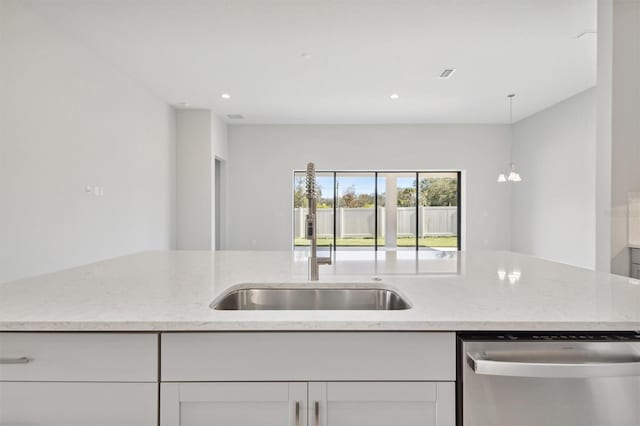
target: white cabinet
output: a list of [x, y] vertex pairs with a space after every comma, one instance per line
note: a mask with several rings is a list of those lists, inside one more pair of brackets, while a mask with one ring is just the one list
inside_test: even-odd
[[455, 335], [451, 333], [383, 332], [163, 333], [161, 341], [156, 333], [8, 333], [0, 333], [0, 426], [20, 425], [75, 426], [157, 426], [159, 421], [161, 426], [450, 426], [454, 426]]
[[320, 382], [309, 384], [309, 426], [357, 426], [364, 425], [387, 426], [455, 426], [455, 386], [453, 382]]
[[266, 383], [245, 382], [243, 383], [162, 383], [161, 388], [161, 426], [296, 426], [307, 426], [307, 383], [302, 382]]
[[0, 426], [20, 425], [75, 426], [157, 426], [158, 416], [158, 335], [151, 333], [20, 333], [2, 332], [0, 336]]
[[387, 426], [455, 426], [455, 387], [453, 382], [277, 382], [243, 382], [239, 383], [163, 383], [161, 387], [161, 426], [334, 426], [357, 426], [364, 425]]
[[151, 383], [85, 383], [75, 382], [71, 383], [57, 382], [0, 382], [0, 426], [25, 425], [70, 426], [157, 426], [157, 384]]
[[210, 332], [206, 333], [163, 333], [161, 337], [161, 426], [361, 426], [455, 426], [455, 334], [418, 332]]

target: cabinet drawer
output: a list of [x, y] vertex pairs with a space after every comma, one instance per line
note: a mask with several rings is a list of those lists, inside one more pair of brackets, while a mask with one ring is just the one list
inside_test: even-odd
[[162, 381], [263, 381], [366, 380], [435, 380], [442, 381], [455, 380], [455, 334], [449, 333], [396, 332], [222, 332], [218, 333], [162, 333], [161, 375]]
[[138, 334], [130, 333], [125, 334], [115, 333], [0, 333], [0, 381], [65, 381], [153, 382], [157, 381], [158, 359], [158, 334], [142, 333]]
[[631, 253], [632, 263], [636, 264], [640, 264], [640, 249], [631, 249]]
[[71, 383], [49, 382], [0, 382], [0, 425], [94, 426], [157, 426], [157, 410], [158, 385], [153, 383]]

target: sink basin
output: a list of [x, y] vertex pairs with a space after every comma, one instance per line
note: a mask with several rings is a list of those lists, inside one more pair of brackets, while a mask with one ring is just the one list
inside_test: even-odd
[[389, 289], [373, 288], [319, 288], [247, 288], [233, 289], [219, 297], [211, 303], [210, 307], [216, 310], [402, 310], [411, 308], [410, 304], [397, 293]]

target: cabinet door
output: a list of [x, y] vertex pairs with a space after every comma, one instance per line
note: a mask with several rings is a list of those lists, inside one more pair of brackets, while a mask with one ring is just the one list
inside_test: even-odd
[[76, 382], [72, 383], [60, 382], [0, 382], [0, 425], [36, 425], [59, 426], [157, 426], [158, 385], [151, 383], [86, 383]]
[[309, 426], [359, 426], [363, 425], [376, 426], [455, 426], [455, 387], [453, 382], [321, 382], [309, 384]]
[[228, 382], [226, 383], [162, 383], [161, 388], [161, 426], [296, 426], [307, 426], [307, 383], [302, 382], [292, 383], [254, 383], [250, 382], [236, 383]]

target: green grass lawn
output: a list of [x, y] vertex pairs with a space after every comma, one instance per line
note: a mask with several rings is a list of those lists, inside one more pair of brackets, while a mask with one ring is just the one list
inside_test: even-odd
[[[428, 237], [419, 239], [419, 245], [425, 247], [457, 247], [457, 237], [453, 236], [454, 237], [445, 236], [447, 237]], [[339, 246], [373, 246], [376, 241], [372, 238], [344, 238], [342, 239], [337, 239], [335, 243]], [[398, 238], [398, 247], [411, 247], [415, 246], [415, 238]], [[333, 243], [333, 239], [318, 239], [317, 242], [318, 246], [327, 246]], [[304, 246], [309, 245], [309, 240], [296, 238], [295, 243], [296, 246]], [[378, 238], [378, 246], [384, 246], [384, 238]]]

